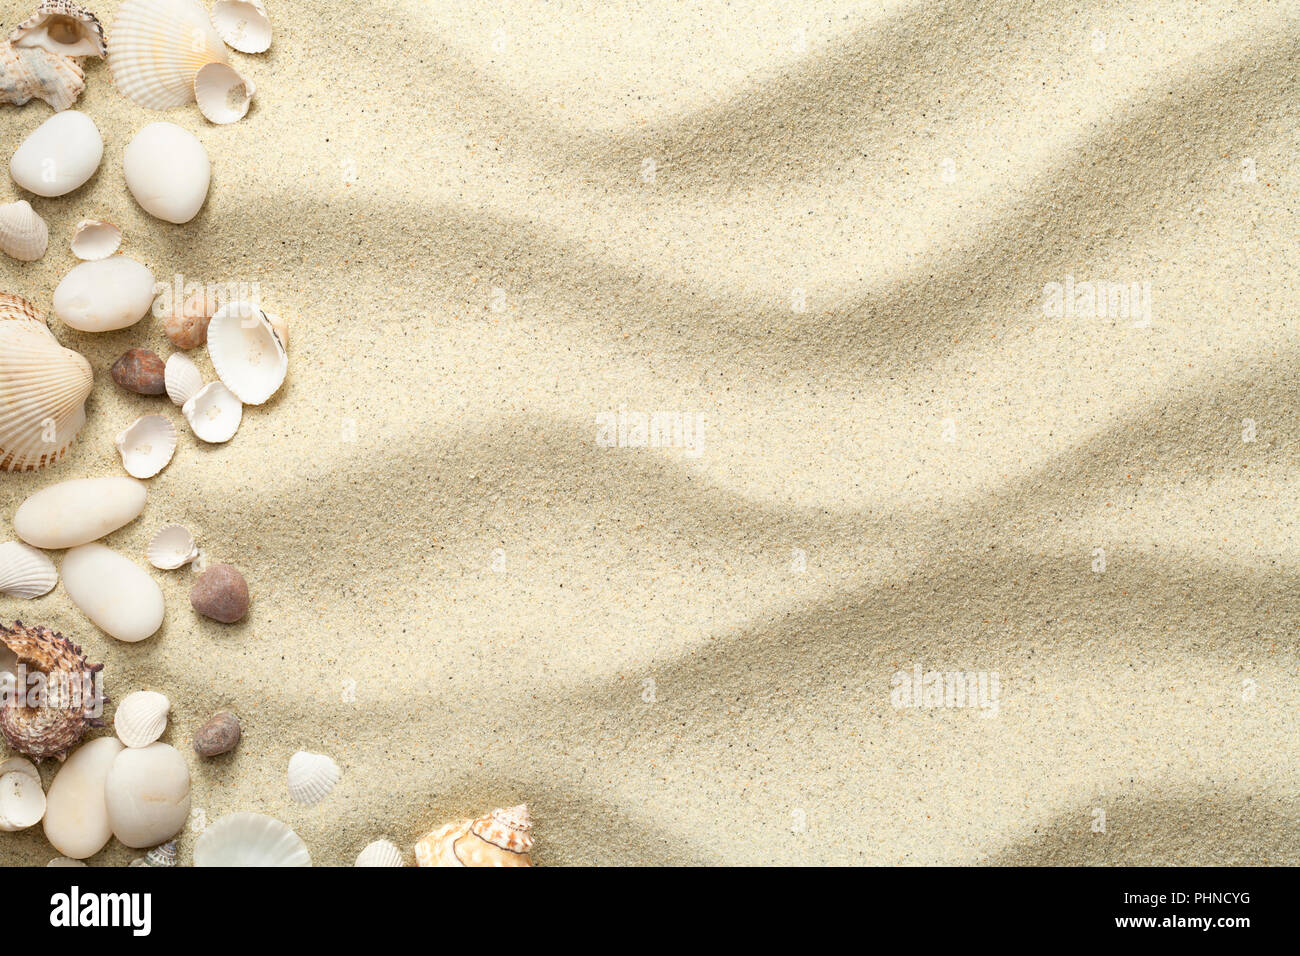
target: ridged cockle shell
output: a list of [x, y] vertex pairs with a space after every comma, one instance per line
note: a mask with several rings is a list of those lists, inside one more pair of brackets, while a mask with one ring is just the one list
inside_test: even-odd
[[511, 808], [495, 810], [483, 817], [445, 825], [422, 838], [415, 846], [417, 862], [420, 867], [446, 866], [489, 867], [516, 867], [531, 866], [530, 852], [532, 847], [531, 821], [525, 804]]
[[102, 694], [100, 673], [104, 664], [89, 664], [81, 649], [61, 635], [41, 626], [26, 626], [17, 620], [11, 629], [0, 625], [0, 639], [28, 670], [45, 674], [44, 686], [40, 694], [30, 679], [0, 705], [0, 736], [11, 749], [38, 760], [53, 757], [61, 762], [91, 727], [105, 726], [101, 717], [103, 705], [109, 699]]

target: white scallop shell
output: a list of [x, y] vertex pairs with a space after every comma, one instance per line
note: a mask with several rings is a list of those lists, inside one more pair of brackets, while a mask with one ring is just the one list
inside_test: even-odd
[[32, 208], [29, 202], [20, 200], [0, 207], [0, 251], [17, 260], [27, 262], [39, 260], [44, 254], [48, 245], [48, 228], [46, 223]]
[[226, 304], [214, 314], [208, 328], [208, 348], [215, 370], [222, 381], [244, 404], [261, 405], [271, 398], [283, 382], [287, 373], [288, 361], [287, 352], [268, 318], [258, 307], [246, 302], [232, 302]]
[[108, 61], [115, 83], [121, 92], [138, 105], [159, 111], [194, 101], [194, 79], [202, 67], [211, 62], [226, 62], [225, 50], [202, 5], [196, 0], [125, 0], [118, 9], [110, 31], [108, 46]]
[[187, 529], [178, 525], [171, 525], [160, 530], [151, 541], [146, 552], [148, 560], [154, 567], [165, 570], [173, 570], [181, 567], [197, 558], [199, 554], [194, 538]]
[[65, 57], [102, 56], [106, 53], [102, 27], [93, 13], [67, 0], [42, 0], [36, 12], [29, 18], [15, 28], [9, 37], [15, 47], [37, 47]]
[[121, 243], [122, 235], [120, 229], [112, 223], [100, 220], [83, 219], [75, 226], [70, 249], [81, 260], [94, 261], [107, 258], [117, 251]]
[[114, 728], [119, 740], [128, 748], [143, 748], [157, 741], [165, 730], [171, 702], [165, 695], [154, 691], [138, 691], [127, 695], [118, 705], [114, 718]]
[[290, 760], [287, 773], [289, 796], [297, 803], [304, 805], [313, 805], [323, 799], [334, 787], [341, 777], [341, 770], [332, 759], [324, 755], [298, 751]]
[[0, 545], [0, 592], [16, 598], [31, 599], [47, 594], [57, 584], [58, 574], [52, 561], [43, 552], [20, 542], [12, 541]]
[[122, 458], [123, 466], [131, 476], [140, 479], [150, 478], [158, 474], [171, 460], [176, 449], [177, 435], [175, 426], [167, 419], [160, 415], [148, 415], [140, 418], [117, 436], [116, 444]]
[[311, 865], [310, 855], [306, 846], [293, 830], [275, 818], [256, 813], [240, 812], [222, 817], [207, 827], [197, 841], [194, 848], [194, 867], [303, 867]]
[[401, 850], [394, 844], [387, 840], [380, 840], [371, 843], [361, 851], [356, 860], [355, 867], [401, 867], [405, 865]]
[[194, 83], [195, 97], [201, 112], [208, 120], [216, 124], [230, 124], [236, 122], [247, 114], [255, 88], [251, 81], [247, 80], [226, 63], [208, 63], [198, 71]]
[[266, 51], [270, 46], [272, 38], [271, 24], [262, 0], [217, 0], [212, 9], [211, 20], [218, 33], [229, 46], [243, 53], [258, 53]]
[[65, 110], [74, 104], [85, 87], [84, 73], [75, 60], [40, 48], [22, 48], [3, 42], [0, 46], [0, 103], [23, 105], [33, 98], [41, 99], [57, 111]]
[[182, 410], [196, 436], [205, 442], [219, 444], [230, 440], [237, 431], [242, 418], [242, 403], [222, 382], [213, 382], [203, 388], [186, 402]]
[[47, 327], [42, 313], [21, 297], [0, 293], [0, 470], [18, 471], [41, 468], [61, 458], [85, 422], [84, 403], [91, 390], [94, 380], [89, 363], [78, 353], [62, 348]]
[[193, 361], [187, 356], [181, 353], [173, 353], [165, 362], [165, 385], [168, 396], [177, 406], [183, 406], [202, 389], [203, 384], [201, 373]]
[[34, 778], [22, 769], [0, 775], [0, 831], [14, 832], [32, 827], [44, 817], [46, 806], [46, 798], [39, 776]]

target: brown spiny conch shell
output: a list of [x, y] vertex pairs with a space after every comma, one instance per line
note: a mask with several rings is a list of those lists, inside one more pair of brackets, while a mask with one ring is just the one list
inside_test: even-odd
[[[39, 761], [52, 757], [62, 762], [90, 728], [105, 726], [101, 716], [108, 698], [101, 693], [103, 664], [90, 665], [80, 649], [62, 635], [40, 626], [26, 626], [16, 620], [12, 629], [0, 625], [0, 638], [29, 673], [0, 705], [0, 738], [13, 750]], [[32, 670], [44, 675], [43, 681], [35, 680]]]
[[10, 43], [0, 43], [0, 102], [21, 106], [33, 98], [41, 99], [58, 112], [73, 105], [85, 87], [84, 72], [74, 59], [37, 47], [17, 47]]
[[530, 853], [532, 846], [531, 821], [525, 804], [508, 809], [498, 809], [481, 818], [448, 824], [428, 834], [417, 843], [415, 849], [418, 867], [446, 866], [453, 867], [531, 867]]
[[104, 56], [106, 49], [102, 27], [93, 13], [67, 0], [43, 0], [33, 15], [15, 28], [9, 39], [15, 46], [22, 48], [38, 47], [67, 57]]

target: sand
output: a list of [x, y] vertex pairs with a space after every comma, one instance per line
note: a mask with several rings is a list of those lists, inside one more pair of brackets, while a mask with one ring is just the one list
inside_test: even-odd
[[[164, 629], [141, 645], [122, 645], [95, 630], [60, 589], [31, 603], [0, 598], [0, 615], [59, 628], [104, 662], [110, 695], [157, 688], [175, 704], [168, 736], [193, 770], [194, 830], [233, 810], [269, 812], [298, 830], [319, 865], [344, 865], [381, 836], [405, 846], [439, 823], [526, 801], [536, 819], [537, 864], [1299, 863], [1297, 439], [1300, 28], [1293, 5], [1277, 3], [770, 3], [271, 3], [277, 37], [268, 55], [231, 57], [259, 88], [248, 119], [213, 128], [192, 107], [157, 116], [124, 100], [95, 60], [80, 104], [105, 136], [99, 174], [72, 196], [33, 203], [51, 225], [51, 250], [32, 266], [0, 261], [1, 286], [49, 308], [55, 283], [75, 264], [65, 241], [81, 216], [109, 218], [160, 280], [256, 283], [264, 305], [292, 323], [290, 381], [225, 447], [203, 447], [187, 431], [140, 519], [105, 542], [139, 561], [153, 531], [175, 521], [196, 532], [208, 558], [241, 566], [254, 592], [249, 618], [234, 627], [196, 619], [187, 602], [193, 571], [153, 572], [168, 601]], [[48, 471], [0, 478], [0, 513], [57, 479], [121, 473], [112, 437], [136, 416], [172, 407], [116, 388], [107, 369], [127, 347], [170, 351], [157, 318], [99, 336], [51, 325], [97, 372], [86, 428], [66, 460]], [[203, 213], [179, 228], [147, 218], [124, 189], [120, 156], [133, 131], [161, 117], [195, 131], [213, 157], [214, 181]], [[994, 708], [894, 706], [895, 674], [920, 670], [998, 676]], [[1137, 283], [1133, 315], [1050, 314], [1050, 283]], [[285, 766], [298, 748], [331, 754], [345, 773], [334, 794], [310, 809], [288, 801]], [[676, 412], [691, 431], [662, 447], [607, 447], [609, 413]], [[218, 707], [239, 713], [245, 736], [236, 753], [205, 762], [188, 750], [193, 731]], [[55, 854], [39, 830], [0, 835], [0, 864], [43, 864]], [[50, 110], [0, 107], [0, 144], [6, 157]], [[113, 842], [91, 865], [124, 863], [136, 855]], [[28, 5], [0, 0], [6, 26]]]

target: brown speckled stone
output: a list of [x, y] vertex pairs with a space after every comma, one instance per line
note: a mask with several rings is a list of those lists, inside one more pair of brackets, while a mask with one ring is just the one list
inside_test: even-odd
[[152, 351], [137, 348], [127, 351], [112, 366], [111, 375], [115, 382], [122, 387], [142, 395], [159, 395], [165, 393], [165, 366], [161, 358]]
[[241, 739], [241, 728], [237, 717], [229, 711], [219, 711], [194, 734], [193, 749], [202, 756], [209, 757], [220, 755], [234, 749]]
[[249, 591], [244, 577], [234, 566], [227, 564], [217, 564], [208, 568], [199, 576], [190, 593], [191, 604], [198, 613], [222, 623], [235, 623], [244, 617], [248, 610], [250, 602]]

